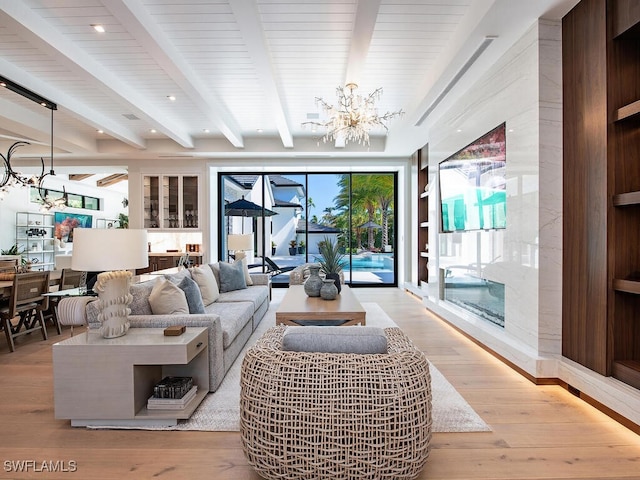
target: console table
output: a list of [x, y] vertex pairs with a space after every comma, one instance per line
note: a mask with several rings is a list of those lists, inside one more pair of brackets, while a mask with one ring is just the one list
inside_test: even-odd
[[[54, 395], [55, 419], [71, 419], [71, 426], [166, 426], [175, 425], [179, 419], [188, 419], [209, 391], [208, 333], [205, 327], [188, 327], [181, 336], [163, 336], [163, 328], [132, 328], [122, 337], [106, 339], [93, 331], [53, 344]], [[190, 376], [198, 387], [196, 396], [183, 410], [150, 410], [146, 408], [148, 398], [153, 394], [153, 387], [166, 376]]]

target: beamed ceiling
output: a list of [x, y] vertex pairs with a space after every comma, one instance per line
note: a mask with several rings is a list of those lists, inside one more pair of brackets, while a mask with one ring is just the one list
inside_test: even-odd
[[[427, 142], [429, 128], [446, 108], [539, 18], [560, 19], [578, 0], [4, 0], [0, 0], [0, 74], [58, 104], [54, 119], [55, 158], [73, 160], [86, 166], [110, 159], [185, 157], [220, 158], [277, 158], [327, 156], [406, 157]], [[380, 112], [403, 109], [406, 115], [389, 123], [389, 132], [373, 132], [370, 147], [316, 143], [319, 135], [300, 125], [319, 112], [314, 100], [318, 96], [334, 105], [336, 88], [349, 82], [359, 83], [361, 94], [383, 87], [383, 95], [378, 103]], [[3, 152], [14, 139], [27, 139], [34, 144], [18, 152], [26, 159], [49, 151], [50, 111], [6, 89], [0, 89], [0, 148]], [[103, 24], [106, 33], [95, 32], [93, 24]]]

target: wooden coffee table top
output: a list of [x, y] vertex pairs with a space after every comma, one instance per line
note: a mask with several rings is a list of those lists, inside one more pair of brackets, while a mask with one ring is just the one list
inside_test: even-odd
[[318, 322], [325, 320], [345, 320], [344, 326], [358, 324], [365, 325], [365, 318], [366, 312], [349, 287], [343, 284], [340, 295], [334, 300], [324, 300], [320, 297], [310, 297], [305, 294], [303, 285], [291, 285], [276, 311], [276, 324], [297, 325], [296, 320], [311, 320]]

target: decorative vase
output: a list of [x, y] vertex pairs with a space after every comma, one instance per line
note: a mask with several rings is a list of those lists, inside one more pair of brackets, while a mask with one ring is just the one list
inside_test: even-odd
[[327, 300], [335, 300], [338, 294], [338, 291], [336, 287], [334, 279], [330, 278], [326, 278], [323, 280], [323, 284], [320, 291], [320, 295], [322, 299]]
[[323, 285], [323, 281], [319, 274], [320, 266], [313, 265], [309, 267], [310, 271], [310, 275], [304, 283], [304, 290], [307, 295], [311, 297], [316, 297], [320, 296], [320, 292]]
[[334, 280], [335, 284], [338, 294], [341, 292], [341, 283], [340, 274], [338, 273], [330, 273], [326, 275], [326, 278], [329, 278]]

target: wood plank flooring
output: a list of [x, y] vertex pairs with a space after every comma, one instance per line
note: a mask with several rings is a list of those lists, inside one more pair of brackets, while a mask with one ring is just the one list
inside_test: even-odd
[[[640, 437], [558, 386], [536, 386], [428, 312], [417, 298], [399, 289], [353, 289], [361, 301], [378, 303], [412, 339], [489, 425], [493, 432], [471, 433], [435, 433], [430, 458], [420, 479], [527, 479], [640, 479]], [[0, 340], [0, 479], [46, 478], [121, 479], [176, 479], [259, 480], [244, 458], [238, 432], [175, 432], [123, 430], [107, 431], [71, 428], [68, 421], [54, 420], [51, 345], [70, 335], [67, 328], [60, 337], [50, 328], [50, 339], [44, 343], [38, 334], [20, 338], [15, 353], [9, 353], [4, 337]], [[12, 469], [19, 460], [34, 460], [37, 468], [30, 467], [29, 472]], [[59, 471], [75, 461], [75, 473]], [[43, 472], [43, 463], [57, 468], [57, 472]], [[274, 289], [274, 295], [282, 295], [284, 290]]]

